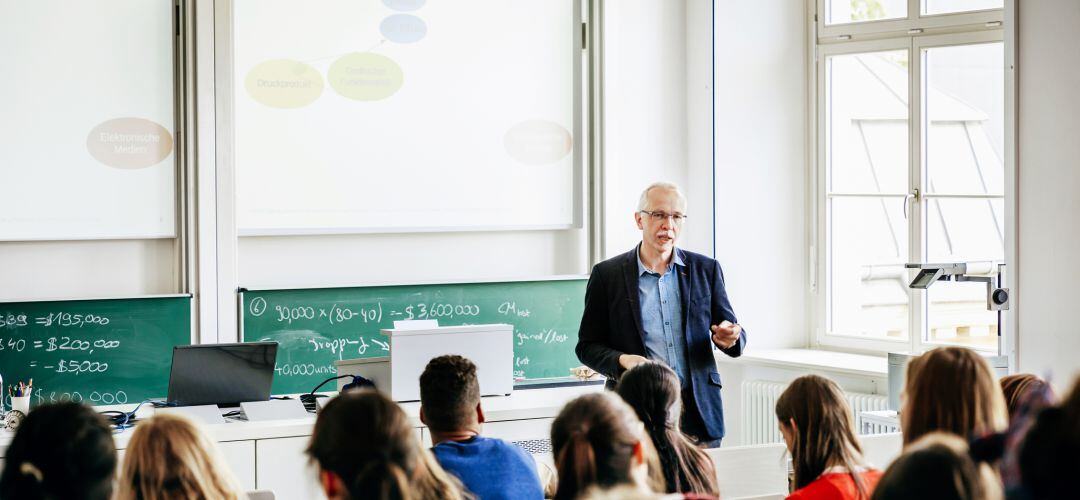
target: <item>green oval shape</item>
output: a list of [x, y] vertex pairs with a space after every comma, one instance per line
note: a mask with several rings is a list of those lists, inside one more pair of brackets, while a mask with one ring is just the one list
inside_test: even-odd
[[321, 74], [308, 64], [296, 60], [279, 59], [262, 62], [249, 71], [245, 80], [245, 89], [254, 100], [270, 107], [288, 109], [306, 106], [318, 98], [324, 90], [324, 82]]
[[375, 53], [366, 52], [347, 54], [336, 60], [330, 67], [328, 73], [329, 84], [338, 94], [350, 99], [364, 101], [371, 101], [384, 99], [394, 94], [402, 87], [404, 79], [402, 69], [396, 62], [389, 58]]

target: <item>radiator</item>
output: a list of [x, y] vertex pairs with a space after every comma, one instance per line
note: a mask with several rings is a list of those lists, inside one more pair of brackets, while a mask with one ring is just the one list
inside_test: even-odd
[[[743, 445], [778, 443], [783, 442], [775, 415], [776, 401], [787, 386], [787, 384], [765, 381], [745, 381], [741, 388], [741, 420]], [[887, 409], [887, 396], [845, 392], [846, 398], [852, 410], [857, 432], [861, 434], [878, 434], [892, 431], [884, 426], [871, 424], [864, 426], [859, 417], [860, 412]]]

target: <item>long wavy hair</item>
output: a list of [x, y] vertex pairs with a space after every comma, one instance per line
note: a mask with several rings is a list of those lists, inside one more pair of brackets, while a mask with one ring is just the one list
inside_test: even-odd
[[245, 497], [236, 479], [232, 475], [215, 443], [190, 419], [178, 415], [162, 413], [137, 425], [126, 449], [115, 500], [194, 500], [208, 498], [235, 500]]
[[[775, 414], [780, 424], [793, 432], [791, 451], [796, 489], [804, 488], [819, 477], [830, 466], [844, 466], [850, 474], [862, 499], [868, 497], [868, 489], [858, 470], [865, 466], [861, 448], [855, 432], [852, 412], [839, 386], [831, 380], [817, 375], [806, 375], [798, 378], [791, 383], [780, 396], [776, 404]], [[793, 419], [795, 428], [790, 427]]]
[[641, 364], [625, 372], [620, 379], [617, 392], [633, 409], [642, 422], [656, 449], [669, 493], [695, 493], [715, 496], [719, 495], [712, 461], [705, 452], [696, 446], [678, 428], [681, 411], [681, 385], [675, 371], [660, 363], [650, 362]]
[[307, 452], [320, 469], [334, 473], [342, 480], [351, 499], [410, 500], [463, 499], [462, 486], [442, 469], [427, 450], [422, 448], [405, 413], [392, 401], [382, 394], [373, 390], [357, 390], [342, 393], [327, 404], [319, 414]]

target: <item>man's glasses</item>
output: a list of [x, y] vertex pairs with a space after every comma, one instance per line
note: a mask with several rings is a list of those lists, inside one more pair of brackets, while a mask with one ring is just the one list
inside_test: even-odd
[[679, 213], [671, 214], [660, 211], [651, 211], [641, 210], [640, 213], [648, 215], [654, 222], [663, 222], [670, 218], [675, 223], [683, 223], [687, 216], [683, 214], [677, 214]]

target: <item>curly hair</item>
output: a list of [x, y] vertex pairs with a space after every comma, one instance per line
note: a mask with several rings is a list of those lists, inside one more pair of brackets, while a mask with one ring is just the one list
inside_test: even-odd
[[426, 422], [430, 429], [436, 432], [448, 432], [460, 430], [468, 426], [474, 416], [474, 410], [480, 402], [480, 393], [476, 365], [466, 358], [458, 355], [444, 355], [432, 359], [426, 366], [420, 377], [420, 391], [421, 403]]

